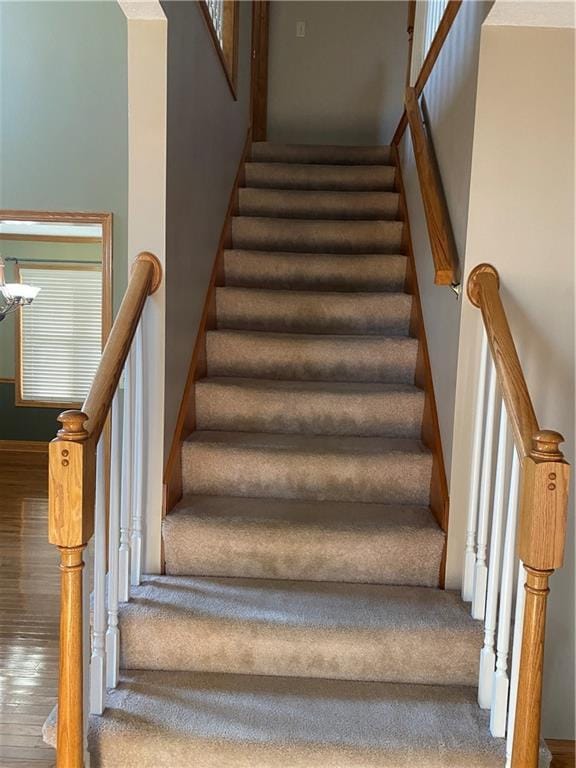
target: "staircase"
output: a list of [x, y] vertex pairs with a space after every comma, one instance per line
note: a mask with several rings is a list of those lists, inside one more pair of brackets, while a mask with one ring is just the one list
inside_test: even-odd
[[[109, 693], [105, 715], [91, 718], [89, 743], [93, 768], [480, 768], [504, 765], [504, 740], [490, 737], [487, 714], [477, 706], [478, 659], [482, 645], [482, 625], [472, 619], [458, 594], [439, 588], [445, 537], [430, 508], [432, 456], [421, 440], [425, 393], [414, 385], [419, 342], [410, 335], [413, 299], [405, 290], [407, 265], [394, 168], [388, 148], [303, 147], [254, 144], [232, 227], [233, 248], [224, 254], [224, 285], [216, 290], [217, 327], [206, 338], [207, 376], [196, 384], [196, 430], [182, 447], [183, 499], [163, 523], [165, 575], [146, 577], [120, 611], [122, 683]], [[53, 726], [45, 734], [54, 741]]]

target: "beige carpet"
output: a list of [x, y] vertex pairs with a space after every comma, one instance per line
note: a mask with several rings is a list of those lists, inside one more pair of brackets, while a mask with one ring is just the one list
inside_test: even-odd
[[[122, 679], [103, 716], [90, 719], [91, 768], [504, 768], [504, 741], [490, 737], [487, 713], [477, 708], [475, 687], [483, 631], [456, 594], [438, 589], [445, 539], [429, 507], [433, 456], [421, 441], [424, 394], [414, 383], [419, 342], [410, 336], [412, 297], [405, 293], [406, 262], [389, 148], [279, 146], [254, 144], [232, 229], [232, 247], [224, 253], [224, 279], [216, 294], [216, 324], [206, 338], [207, 376], [195, 386], [195, 428], [182, 449], [183, 500], [162, 523], [166, 575], [147, 578], [120, 611]], [[54, 743], [53, 717], [45, 727], [45, 738]]]

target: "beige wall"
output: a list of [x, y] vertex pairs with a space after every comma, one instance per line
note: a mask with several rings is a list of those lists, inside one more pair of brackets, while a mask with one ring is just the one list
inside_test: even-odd
[[[430, 131], [441, 174], [458, 251], [461, 260], [465, 249], [468, 213], [468, 203], [480, 33], [481, 25], [492, 3], [468, 1], [463, 3], [426, 86], [424, 92]], [[459, 329], [461, 302], [449, 288], [434, 286], [434, 268], [410, 137], [407, 130], [401, 148], [402, 164], [419, 285], [428, 343], [445, 460], [448, 476], [450, 474]]]
[[232, 186], [246, 138], [249, 120], [251, 3], [240, 2], [238, 101], [233, 99], [198, 3], [174, 1], [161, 3], [168, 19], [168, 124], [166, 254], [166, 291], [169, 298], [166, 309], [165, 414], [165, 457], [170, 447], [211, 272]]
[[[479, 262], [490, 261], [500, 272], [503, 298], [541, 427], [560, 430], [567, 439], [563, 449], [569, 461], [574, 464], [574, 210], [574, 33], [569, 4], [519, 3], [497, 3], [482, 32], [465, 267], [466, 275]], [[566, 562], [564, 568], [552, 578], [548, 618], [544, 689], [543, 734], [549, 738], [574, 739], [574, 488], [572, 482]], [[479, 313], [465, 300], [462, 309], [455, 414], [451, 494], [452, 514], [448, 553], [448, 586], [459, 585], [465, 533], [471, 435], [480, 323]]]
[[[289, 0], [275, 0], [270, 6], [268, 117], [268, 136], [269, 140], [306, 143], [369, 144], [389, 143], [402, 110], [407, 51], [407, 3], [382, 1], [355, 2], [293, 2]], [[306, 37], [296, 37], [296, 21], [306, 22]]]

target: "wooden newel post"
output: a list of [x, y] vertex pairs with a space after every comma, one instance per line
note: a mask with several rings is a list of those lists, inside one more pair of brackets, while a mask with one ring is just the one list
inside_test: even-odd
[[526, 572], [526, 596], [512, 759], [512, 768], [537, 768], [539, 756], [543, 661], [547, 597], [549, 590], [548, 581], [555, 569], [561, 567], [563, 562], [566, 522], [569, 467], [559, 449], [563, 436], [556, 432], [544, 430], [534, 434], [531, 453], [523, 460], [518, 553]]
[[82, 586], [83, 552], [93, 532], [94, 517], [95, 469], [96, 452], [84, 425], [89, 416], [79, 411], [65, 411], [59, 417], [62, 427], [49, 447], [49, 541], [58, 547], [61, 554], [60, 648], [57, 741], [57, 768], [83, 768], [84, 753], [83, 722], [83, 590]]

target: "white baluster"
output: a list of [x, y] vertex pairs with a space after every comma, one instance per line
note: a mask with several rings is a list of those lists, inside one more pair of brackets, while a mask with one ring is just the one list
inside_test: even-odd
[[83, 736], [84, 768], [90, 768], [90, 757], [88, 749], [88, 731], [90, 704], [90, 593], [90, 581], [89, 560], [87, 554], [87, 550], [84, 550], [84, 566], [82, 574], [82, 644], [83, 670]]
[[101, 715], [104, 710], [105, 682], [105, 643], [106, 621], [105, 591], [106, 579], [106, 536], [105, 467], [104, 447], [105, 441], [102, 437], [97, 444], [96, 469], [94, 551], [94, 572], [92, 643], [92, 652], [90, 662], [90, 713]]
[[125, 602], [129, 601], [130, 585], [130, 533], [132, 502], [133, 434], [133, 396], [132, 353], [129, 353], [124, 370], [123, 435], [122, 444], [122, 471], [121, 494], [120, 528], [119, 567], [119, 602]]
[[486, 562], [492, 481], [494, 422], [496, 386], [496, 376], [494, 364], [490, 359], [489, 372], [488, 399], [486, 416], [481, 479], [478, 532], [477, 555], [475, 568], [472, 607], [472, 617], [483, 621], [485, 613], [486, 594], [488, 570]]
[[494, 737], [504, 737], [506, 733], [506, 720], [509, 688], [508, 667], [508, 657], [511, 628], [511, 618], [515, 557], [519, 478], [519, 457], [513, 446], [512, 464], [503, 561], [498, 626], [496, 671], [494, 677], [490, 727], [491, 732]]
[[113, 400], [111, 412], [111, 457], [108, 563], [108, 626], [106, 634], [106, 684], [108, 688], [115, 688], [118, 682], [119, 670], [119, 639], [118, 616], [119, 562], [120, 530], [120, 490], [121, 474], [120, 470], [121, 454], [121, 434], [119, 396], [117, 391]]
[[511, 671], [510, 682], [510, 694], [506, 740], [506, 766], [510, 766], [512, 755], [517, 698], [519, 679], [519, 674], [522, 639], [524, 618], [525, 596], [525, 586], [526, 576], [522, 561], [519, 565], [515, 614]]
[[134, 409], [133, 414], [134, 428], [132, 505], [132, 525], [130, 542], [131, 554], [131, 584], [135, 586], [139, 585], [141, 580], [142, 542], [143, 461], [144, 456], [143, 439], [143, 412], [144, 408], [143, 387], [144, 368], [143, 360], [142, 323], [140, 322], [136, 331], [134, 349], [134, 364], [132, 372], [134, 377]]
[[476, 403], [473, 438], [471, 474], [466, 543], [462, 595], [463, 601], [470, 602], [473, 595], [474, 573], [476, 558], [476, 531], [478, 512], [484, 419], [485, 405], [486, 374], [488, 357], [488, 347], [486, 331], [482, 328], [482, 341], [480, 357], [480, 366], [476, 397]]
[[503, 530], [507, 452], [508, 421], [505, 404], [501, 403], [497, 459], [492, 524], [485, 618], [484, 644], [480, 656], [478, 700], [479, 706], [484, 709], [488, 709], [492, 701], [492, 688], [496, 659], [494, 647], [495, 643], [496, 623], [498, 603]]

